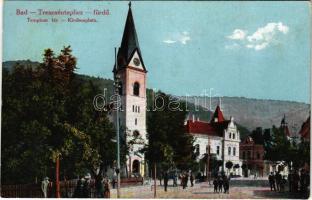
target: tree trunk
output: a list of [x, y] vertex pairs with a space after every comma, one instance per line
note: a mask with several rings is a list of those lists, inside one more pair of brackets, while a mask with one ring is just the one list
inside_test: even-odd
[[60, 189], [59, 174], [59, 154], [56, 159], [56, 198], [60, 198]]

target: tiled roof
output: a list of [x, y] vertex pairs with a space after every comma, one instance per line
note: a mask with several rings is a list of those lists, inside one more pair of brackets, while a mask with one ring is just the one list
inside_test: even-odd
[[310, 115], [307, 120], [302, 124], [301, 129], [299, 132], [300, 135], [304, 138], [309, 139], [310, 137]]
[[212, 136], [216, 136], [223, 137], [223, 132], [225, 128], [226, 130], [228, 123], [231, 121], [227, 120], [220, 122], [215, 122], [217, 123], [212, 122], [208, 123], [210, 122], [198, 121], [188, 120], [186, 126], [186, 131], [187, 133], [200, 134]]

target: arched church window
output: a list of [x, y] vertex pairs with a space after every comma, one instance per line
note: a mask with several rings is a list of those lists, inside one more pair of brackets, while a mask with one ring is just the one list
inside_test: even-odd
[[228, 147], [228, 155], [231, 155], [231, 147]]
[[235, 134], [234, 132], [232, 137], [233, 137], [234, 140], [235, 138]]
[[135, 125], [137, 125], [137, 118], [135, 118]]
[[140, 106], [138, 106], [138, 113], [140, 113]]
[[135, 130], [133, 133], [134, 138], [135, 137], [138, 137], [140, 135], [139, 131]]
[[231, 138], [231, 133], [232, 135], [231, 131], [229, 134], [229, 138]]
[[132, 108], [133, 112], [135, 112], [135, 108], [134, 104]]
[[233, 156], [236, 156], [236, 149], [237, 148], [233, 147]]
[[133, 88], [133, 95], [138, 96], [139, 96], [140, 84], [137, 82], [135, 82]]

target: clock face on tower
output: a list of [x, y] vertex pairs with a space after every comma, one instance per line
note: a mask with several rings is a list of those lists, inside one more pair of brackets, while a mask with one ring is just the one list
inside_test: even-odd
[[140, 60], [138, 58], [134, 58], [133, 61], [133, 63], [137, 66], [141, 65], [140, 64]]

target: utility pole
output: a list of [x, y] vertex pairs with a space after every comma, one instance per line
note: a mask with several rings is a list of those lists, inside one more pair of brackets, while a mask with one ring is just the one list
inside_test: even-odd
[[207, 181], [209, 184], [210, 186], [210, 170], [209, 172], [210, 166], [210, 141], [208, 137], [207, 155], [207, 173], [206, 171], [207, 177]]
[[[119, 98], [117, 98], [116, 113], [116, 130], [117, 148], [117, 167], [116, 171], [117, 177], [117, 198], [120, 198], [120, 144], [119, 127], [119, 102], [118, 104]], [[119, 97], [119, 91], [120, 85], [119, 81], [120, 77], [117, 75], [115, 75], [114, 80], [115, 91], [116, 97]], [[115, 65], [118, 72], [118, 66], [117, 68], [118, 62], [117, 64], [117, 59], [116, 46], [115, 49]]]
[[156, 161], [154, 164], [154, 197], [155, 199], [157, 195], [156, 194], [156, 183], [157, 185], [156, 176], [157, 178], [156, 173]]
[[56, 159], [56, 198], [61, 198], [60, 193], [60, 188], [59, 173], [59, 158], [60, 154], [58, 152]]

